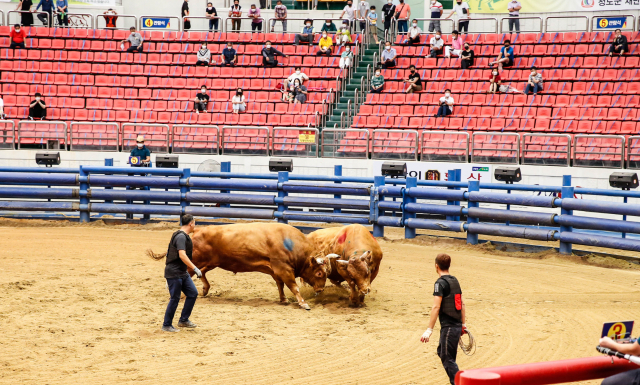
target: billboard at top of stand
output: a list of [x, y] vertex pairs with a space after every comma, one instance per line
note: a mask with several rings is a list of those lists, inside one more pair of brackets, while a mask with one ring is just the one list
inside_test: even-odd
[[[522, 7], [520, 11], [521, 14], [530, 13], [569, 12], [588, 12], [611, 11], [640, 10], [640, 0], [518, 0]], [[508, 14], [508, 5], [512, 0], [466, 0], [471, 9], [471, 14], [476, 13], [501, 13]]]
[[[406, 161], [407, 167], [407, 176], [411, 177], [415, 177], [419, 180], [426, 180], [445, 181], [449, 180], [449, 170], [461, 169], [461, 182], [472, 181], [491, 182], [493, 169], [492, 165], [461, 163], [430, 162]], [[379, 160], [373, 160], [373, 170], [374, 176], [381, 176], [381, 165], [387, 161]], [[399, 160], [393, 160], [392, 162], [406, 163], [405, 161]]]

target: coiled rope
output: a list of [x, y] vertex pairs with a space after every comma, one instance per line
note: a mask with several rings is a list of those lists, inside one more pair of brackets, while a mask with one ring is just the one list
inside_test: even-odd
[[476, 349], [476, 343], [474, 338], [472, 334], [467, 330], [466, 334], [468, 337], [468, 342], [466, 343], [463, 341], [464, 335], [461, 336], [459, 342], [459, 346], [465, 355], [470, 356], [471, 356], [475, 353]]

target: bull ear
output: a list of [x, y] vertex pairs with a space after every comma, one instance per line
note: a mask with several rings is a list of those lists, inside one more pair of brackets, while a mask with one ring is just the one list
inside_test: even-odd
[[365, 251], [360, 258], [363, 262], [364, 261], [368, 263], [371, 263], [371, 258], [372, 254], [371, 251]]

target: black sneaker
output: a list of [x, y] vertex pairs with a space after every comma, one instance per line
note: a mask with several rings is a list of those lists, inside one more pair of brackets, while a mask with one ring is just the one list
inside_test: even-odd
[[176, 327], [170, 326], [163, 326], [162, 329], [162, 331], [169, 332], [178, 332], [181, 330], [174, 328]]
[[189, 320], [185, 322], [180, 322], [178, 323], [178, 327], [185, 328], [196, 328], [197, 326], [197, 325]]

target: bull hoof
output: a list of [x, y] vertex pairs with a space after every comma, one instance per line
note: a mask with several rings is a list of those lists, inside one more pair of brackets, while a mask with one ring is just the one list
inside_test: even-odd
[[310, 311], [310, 308], [308, 304], [307, 303], [303, 303], [298, 305], [303, 309], [308, 310], [306, 311]]

